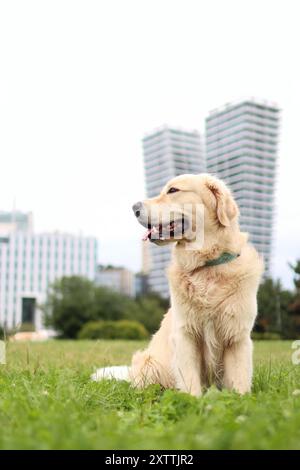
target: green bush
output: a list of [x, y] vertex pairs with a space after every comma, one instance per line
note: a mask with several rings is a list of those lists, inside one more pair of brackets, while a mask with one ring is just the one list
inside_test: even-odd
[[101, 320], [99, 321], [94, 321], [88, 322], [83, 326], [78, 335], [78, 339], [130, 339], [135, 340], [144, 339], [148, 337], [148, 333], [144, 326], [140, 323], [136, 321], [125, 320], [113, 321], [105, 321]]
[[281, 335], [279, 333], [271, 332], [252, 332], [251, 336], [253, 340], [279, 340], [281, 339]]

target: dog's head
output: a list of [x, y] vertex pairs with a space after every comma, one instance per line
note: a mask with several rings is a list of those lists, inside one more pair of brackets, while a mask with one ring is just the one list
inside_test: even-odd
[[223, 231], [231, 227], [237, 222], [239, 210], [229, 190], [223, 182], [207, 173], [198, 175], [182, 175], [174, 178], [167, 183], [157, 197], [138, 202], [133, 205], [133, 211], [138, 220], [147, 230], [144, 238], [159, 245], [174, 242], [183, 241], [188, 242], [195, 241], [200, 229], [203, 233], [204, 237], [218, 231]]

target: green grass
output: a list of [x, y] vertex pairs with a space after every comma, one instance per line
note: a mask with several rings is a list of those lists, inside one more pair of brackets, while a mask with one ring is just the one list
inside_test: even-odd
[[142, 343], [131, 341], [103, 341], [99, 342], [81, 341], [52, 341], [39, 344], [8, 344], [7, 365], [0, 365], [0, 449], [96, 449], [100, 448], [133, 449], [149, 448], [164, 449], [283, 449], [300, 448], [300, 396], [292, 392], [300, 389], [300, 367], [291, 363], [291, 342], [269, 341], [255, 343], [255, 369], [253, 393], [242, 397], [232, 392], [211, 389], [198, 399], [172, 390], [163, 391], [157, 386], [153, 386], [144, 391], [133, 390], [126, 382], [106, 381], [98, 383], [92, 382], [88, 379], [96, 366], [129, 363], [132, 352], [141, 347]]

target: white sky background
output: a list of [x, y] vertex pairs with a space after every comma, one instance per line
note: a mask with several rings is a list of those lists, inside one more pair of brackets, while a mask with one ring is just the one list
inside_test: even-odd
[[300, 44], [299, 1], [254, 0], [250, 1], [176, 0], [21, 1], [7, 0], [0, 3], [0, 210], [11, 210], [15, 197], [17, 209], [33, 211], [36, 230], [56, 230], [96, 235], [100, 244], [100, 261], [125, 265], [135, 270], [140, 269], [141, 229], [131, 213], [131, 204], [144, 196], [144, 179], [141, 142], [144, 133], [164, 123], [202, 130], [208, 111], [234, 99], [250, 95], [278, 102], [283, 111], [277, 202], [277, 221], [274, 274], [283, 279], [285, 285], [291, 286], [291, 277], [287, 262], [299, 258], [300, 222], [300, 72], [299, 49]]

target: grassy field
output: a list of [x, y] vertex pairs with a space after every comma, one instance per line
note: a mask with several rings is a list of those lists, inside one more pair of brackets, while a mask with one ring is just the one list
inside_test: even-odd
[[174, 391], [161, 391], [159, 387], [153, 386], [144, 391], [133, 390], [126, 382], [106, 381], [99, 383], [90, 382], [89, 377], [95, 368], [104, 365], [129, 363], [132, 352], [143, 345], [139, 342], [127, 341], [101, 341], [93, 342], [52, 341], [39, 344], [8, 344], [7, 365], [0, 365], [0, 448], [7, 449], [131, 449], [151, 448], [162, 449], [300, 449], [300, 367], [291, 363], [291, 342], [270, 341], [255, 343], [255, 374], [252, 394], [241, 397], [232, 392], [210, 389], [199, 399]]

